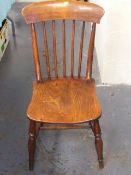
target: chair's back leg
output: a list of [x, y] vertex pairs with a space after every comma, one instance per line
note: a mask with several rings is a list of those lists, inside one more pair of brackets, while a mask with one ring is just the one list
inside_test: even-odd
[[99, 164], [99, 168], [102, 168], [100, 169], [104, 168], [103, 155], [103, 142], [101, 136], [101, 129], [99, 124], [99, 120], [95, 120], [94, 123], [94, 128], [95, 142], [96, 149], [98, 157]]
[[29, 170], [33, 170], [34, 164], [34, 158], [36, 143], [36, 122], [32, 120], [30, 120], [29, 129], [29, 136], [28, 145], [29, 159]]

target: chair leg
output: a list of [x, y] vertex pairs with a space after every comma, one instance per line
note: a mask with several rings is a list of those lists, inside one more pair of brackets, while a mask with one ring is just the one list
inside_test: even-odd
[[99, 168], [102, 168], [100, 169], [104, 168], [103, 155], [103, 142], [101, 136], [101, 129], [99, 124], [99, 120], [95, 120], [94, 123], [94, 128], [95, 142], [96, 149], [98, 157], [99, 164]]
[[39, 132], [41, 128], [43, 125], [43, 123], [41, 122], [36, 122], [36, 131], [35, 135], [36, 133], [36, 139], [39, 135]]
[[94, 133], [94, 122], [90, 121], [89, 124], [93, 133]]
[[28, 145], [29, 159], [29, 170], [33, 170], [34, 164], [34, 158], [36, 143], [36, 122], [32, 120], [30, 120], [29, 131], [29, 136]]
[[42, 121], [40, 125], [42, 127], [44, 124]]

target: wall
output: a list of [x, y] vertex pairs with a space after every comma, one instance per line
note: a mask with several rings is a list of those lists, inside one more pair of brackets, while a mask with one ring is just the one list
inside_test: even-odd
[[103, 83], [116, 84], [124, 83], [127, 84], [131, 84], [131, 23], [129, 19], [131, 15], [131, 1], [129, 0], [115, 0], [117, 1], [112, 0], [108, 1], [108, 2], [104, 0], [93, 0], [92, 2], [96, 3], [104, 7], [105, 11], [105, 14], [102, 20], [100, 25], [97, 26], [96, 43], [96, 49], [99, 66], [101, 77]]

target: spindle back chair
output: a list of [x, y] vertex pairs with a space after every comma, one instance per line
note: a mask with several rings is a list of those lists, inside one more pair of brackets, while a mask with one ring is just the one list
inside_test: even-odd
[[[85, 122], [89, 122], [90, 125], [95, 136], [95, 143], [98, 156], [99, 166], [101, 168], [103, 168], [103, 145], [101, 137], [101, 132], [99, 122], [98, 120], [101, 115], [101, 110], [100, 105], [97, 98], [95, 90], [95, 82], [92, 78], [92, 72], [93, 54], [96, 24], [100, 22], [100, 20], [104, 13], [104, 11], [101, 7], [97, 5], [92, 3], [76, 1], [72, 0], [61, 0], [57, 1], [53, 1], [34, 3], [25, 7], [22, 11], [22, 15], [24, 16], [26, 23], [31, 25], [32, 41], [32, 45], [35, 69], [36, 81], [33, 86], [33, 94], [31, 102], [28, 108], [27, 114], [30, 121], [29, 134], [28, 151], [29, 149], [29, 169], [32, 170], [34, 163], [34, 157], [36, 140], [36, 136], [41, 126], [46, 127], [46, 123], [51, 124], [58, 124], [55, 129], [65, 129], [73, 127], [76, 128], [82, 128], [77, 124]], [[39, 60], [38, 44], [35, 25], [37, 23], [41, 23], [42, 25], [44, 45], [45, 57], [47, 74], [48, 78], [46, 79], [42, 77], [40, 59]], [[83, 46], [84, 40], [85, 26], [86, 22], [90, 22], [92, 24], [88, 50], [87, 54], [86, 69], [86, 73], [84, 77], [81, 76], [83, 53]], [[56, 20], [61, 21], [62, 25], [62, 76], [59, 76], [58, 71], [58, 65], [56, 29]], [[76, 25], [76, 21], [82, 21], [82, 26], [80, 40], [78, 68], [78, 73], [76, 77], [74, 74], [75, 45]], [[48, 21], [52, 21], [52, 44], [53, 48], [54, 70], [54, 77], [51, 76], [50, 56], [49, 53], [47, 33], [46, 22]], [[67, 58], [66, 53], [66, 21], [70, 21], [68, 20], [72, 20], [72, 28], [71, 49], [70, 58]], [[71, 64], [70, 69], [70, 76], [67, 76], [66, 60], [70, 59]], [[54, 127], [48, 125], [48, 129], [54, 129]], [[41, 124], [38, 127], [37, 124]]]

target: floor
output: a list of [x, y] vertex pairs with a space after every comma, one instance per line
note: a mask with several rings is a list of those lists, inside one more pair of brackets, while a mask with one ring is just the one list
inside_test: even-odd
[[131, 135], [130, 137], [131, 129], [131, 87], [127, 85], [118, 85], [110, 86], [101, 84], [100, 81], [99, 74], [96, 61], [94, 66], [95, 72], [94, 77], [95, 75], [97, 82], [97, 91], [103, 110], [103, 114], [100, 121], [102, 130], [102, 135], [104, 143], [104, 155], [105, 167], [102, 171], [98, 167], [97, 158], [94, 145], [94, 138], [90, 129], [61, 131], [43, 131], [38, 138], [35, 167], [33, 172], [28, 171], [27, 137], [28, 121], [26, 117], [26, 108], [31, 96], [32, 81], [34, 76], [33, 71], [33, 65], [31, 49], [31, 38], [29, 34], [29, 30], [20, 14], [21, 9], [25, 4], [15, 3], [10, 13], [10, 15], [15, 22], [16, 31], [16, 35], [15, 39], [11, 36], [9, 45], [0, 64], [0, 139], [0, 175], [75, 175], [131, 175]]

